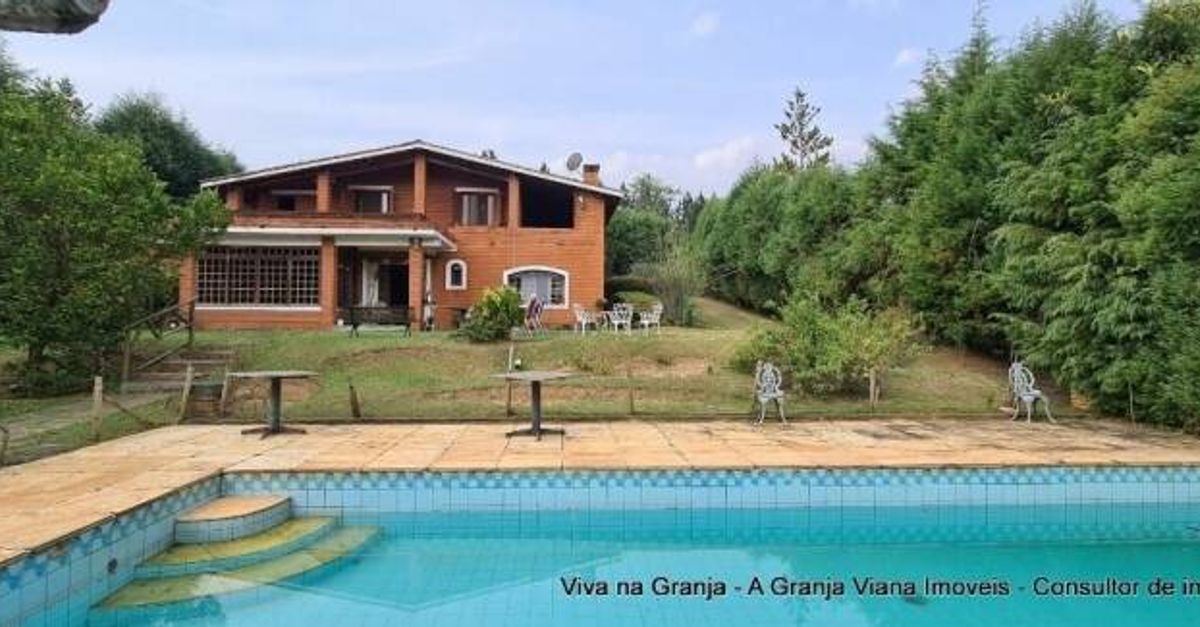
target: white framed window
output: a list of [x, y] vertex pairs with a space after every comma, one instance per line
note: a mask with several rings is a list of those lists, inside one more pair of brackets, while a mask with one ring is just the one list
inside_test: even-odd
[[503, 283], [520, 292], [522, 303], [528, 303], [531, 298], [536, 295], [548, 308], [566, 308], [569, 301], [569, 273], [558, 268], [543, 266], [522, 266], [506, 270], [503, 275]]
[[450, 261], [446, 264], [445, 273], [445, 289], [450, 290], [466, 290], [468, 283], [467, 270], [467, 266], [466, 262], [460, 259], [455, 259]]
[[497, 210], [499, 190], [490, 188], [455, 188], [460, 198], [460, 206], [458, 218], [458, 224], [462, 226], [493, 226], [498, 224]]
[[373, 214], [391, 214], [392, 186], [364, 185], [352, 185], [348, 187], [353, 197], [353, 204], [355, 213]]

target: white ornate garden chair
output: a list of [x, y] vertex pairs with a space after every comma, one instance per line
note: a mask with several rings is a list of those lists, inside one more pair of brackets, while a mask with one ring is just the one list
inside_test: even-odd
[[623, 327], [627, 333], [632, 330], [633, 306], [625, 303], [619, 303], [614, 305], [611, 311], [607, 312], [608, 321], [610, 326], [614, 332], [619, 332]]
[[1034, 411], [1034, 407], [1040, 400], [1048, 421], [1055, 422], [1050, 410], [1050, 405], [1048, 397], [1036, 387], [1036, 383], [1032, 372], [1019, 361], [1015, 361], [1010, 366], [1008, 375], [1014, 410], [1012, 420], [1019, 418], [1023, 407], [1025, 409], [1027, 422], [1031, 422]]
[[586, 335], [587, 328], [590, 324], [594, 331], [597, 327], [597, 322], [595, 314], [591, 311], [577, 304], [573, 304], [573, 310], [575, 321], [574, 330], [581, 333], [582, 335]]
[[660, 303], [656, 303], [650, 309], [639, 313], [639, 323], [643, 331], [648, 333], [650, 328], [654, 327], [657, 332], [661, 332], [661, 320], [663, 312], [663, 305]]
[[755, 401], [758, 411], [757, 424], [762, 424], [765, 418], [768, 403], [774, 401], [781, 423], [786, 424], [787, 422], [783, 407], [784, 395], [782, 387], [782, 378], [780, 370], [770, 362], [758, 361], [755, 370]]

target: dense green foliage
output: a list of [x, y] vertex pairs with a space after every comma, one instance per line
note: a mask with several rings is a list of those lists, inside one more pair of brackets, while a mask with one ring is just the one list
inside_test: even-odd
[[905, 312], [895, 309], [873, 312], [861, 301], [854, 299], [829, 309], [810, 296], [796, 296], [783, 309], [782, 325], [759, 330], [748, 343], [740, 347], [734, 358], [734, 366], [741, 371], [752, 372], [757, 360], [769, 361], [781, 367], [786, 374], [785, 382], [791, 387], [815, 394], [841, 393], [867, 389], [872, 373], [880, 378], [891, 368], [916, 355], [920, 347], [911, 320]]
[[[173, 282], [178, 259], [196, 248], [225, 224], [226, 212], [221, 202], [212, 194], [200, 194], [185, 202], [173, 202], [162, 184], [144, 164], [137, 144], [96, 132], [68, 82], [35, 81], [11, 70], [0, 83], [0, 335], [27, 352], [18, 380], [31, 392], [66, 388], [103, 369], [103, 359], [120, 343], [122, 327], [145, 314], [149, 303]], [[11, 66], [0, 54], [0, 66]]]
[[678, 190], [647, 174], [641, 174], [622, 186], [624, 198], [606, 228], [606, 270], [607, 276], [638, 283], [630, 286], [606, 287], [606, 294], [622, 291], [653, 291], [664, 305], [664, 317], [667, 322], [683, 325], [692, 324], [691, 298], [701, 293], [706, 285], [704, 268], [687, 239], [706, 203], [703, 195], [680, 194]]
[[876, 309], [904, 306], [934, 339], [1008, 355], [1017, 354], [1070, 389], [1092, 397], [1103, 410], [1177, 424], [1194, 424], [1200, 411], [1200, 177], [1200, 2], [1188, 0], [1149, 3], [1134, 24], [1115, 24], [1084, 2], [1053, 24], [1032, 29], [1010, 52], [997, 54], [981, 21], [970, 41], [949, 61], [928, 64], [915, 95], [892, 116], [886, 137], [872, 141], [867, 160], [853, 172], [821, 166], [793, 171], [763, 166], [747, 172], [726, 198], [711, 201], [700, 215], [694, 238], [711, 274], [711, 290], [729, 300], [777, 314], [792, 293], [816, 293], [824, 303], [860, 298]]
[[242, 170], [235, 156], [227, 151], [212, 148], [206, 143], [183, 115], [172, 111], [155, 95], [132, 94], [121, 97], [101, 113], [95, 123], [97, 129], [107, 134], [130, 139], [139, 144], [146, 165], [166, 183], [168, 193], [175, 198], [185, 198], [197, 193], [201, 180]]
[[524, 321], [524, 313], [521, 307], [521, 298], [519, 293], [509, 286], [487, 289], [477, 303], [473, 305], [457, 333], [473, 342], [488, 342], [509, 339], [512, 328], [521, 326]]

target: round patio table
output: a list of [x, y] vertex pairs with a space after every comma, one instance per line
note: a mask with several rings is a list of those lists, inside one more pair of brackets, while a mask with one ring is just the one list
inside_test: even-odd
[[511, 431], [506, 433], [506, 437], [534, 435], [539, 441], [543, 433], [556, 434], [565, 434], [564, 429], [542, 428], [541, 386], [543, 382], [571, 377], [574, 373], [563, 371], [515, 371], [506, 373], [491, 375], [496, 378], [500, 378], [513, 382], [529, 382], [531, 392], [531, 408], [532, 420], [530, 428]]
[[304, 429], [293, 427], [287, 427], [282, 424], [282, 380], [287, 379], [305, 379], [317, 376], [317, 372], [293, 370], [282, 370], [278, 371], [256, 371], [230, 372], [225, 375], [229, 379], [264, 379], [270, 381], [270, 389], [265, 412], [266, 426], [244, 429], [241, 434], [260, 433], [262, 438], [282, 433], [307, 433]]

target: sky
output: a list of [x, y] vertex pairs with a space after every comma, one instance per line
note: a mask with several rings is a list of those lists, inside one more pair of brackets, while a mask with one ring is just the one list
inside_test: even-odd
[[[914, 82], [930, 55], [946, 59], [967, 40], [974, 0], [743, 0], [739, 2], [652, 1], [412, 2], [373, 0], [114, 0], [100, 22], [78, 36], [5, 33], [8, 51], [21, 65], [42, 75], [70, 78], [85, 99], [99, 109], [126, 92], [155, 92], [187, 116], [206, 139], [234, 152], [246, 167], [253, 168], [420, 139], [471, 151], [493, 149], [501, 159], [564, 171], [566, 156], [577, 151], [602, 166], [601, 178], [611, 186], [644, 171], [691, 192], [723, 193], [754, 159], [769, 160], [783, 150], [774, 127], [793, 88], [801, 87], [822, 110], [818, 124], [835, 139], [834, 156], [848, 166], [863, 158], [869, 136], [883, 134], [888, 113], [914, 92]], [[986, 10], [989, 27], [1002, 49], [1012, 46], [1032, 23], [1055, 21], [1075, 0], [991, 0]], [[1099, 0], [1101, 9], [1124, 21], [1140, 12], [1138, 0]]]

